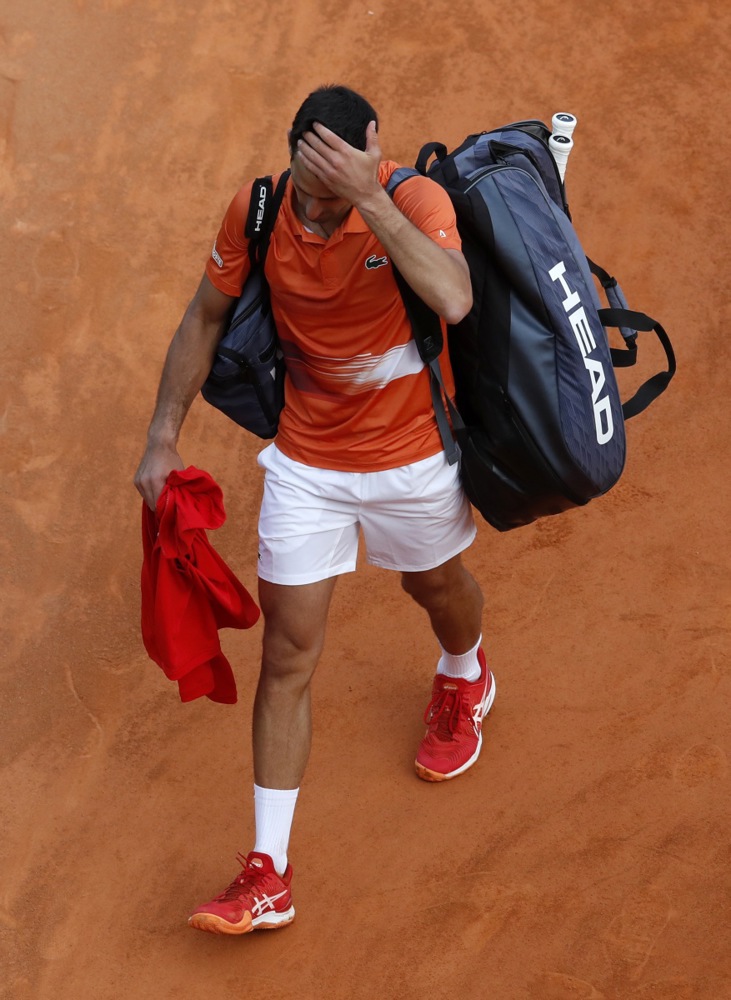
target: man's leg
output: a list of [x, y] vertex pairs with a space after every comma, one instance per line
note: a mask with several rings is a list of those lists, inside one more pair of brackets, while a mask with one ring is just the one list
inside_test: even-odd
[[323, 647], [328, 612], [336, 578], [330, 578], [316, 583], [299, 586], [283, 586], [259, 579], [259, 599], [264, 617], [264, 633], [262, 665], [254, 707], [253, 726], [254, 772], [257, 786], [272, 789], [293, 789], [299, 787], [309, 755], [311, 740], [310, 682]]
[[259, 523], [259, 600], [264, 620], [262, 663], [253, 714], [254, 806], [256, 833], [255, 849], [240, 858], [243, 870], [222, 894], [196, 910], [190, 921], [193, 927], [236, 935], [254, 929], [284, 926], [295, 917], [291, 899], [292, 869], [287, 860], [289, 839], [300, 783], [308, 760], [311, 738], [310, 681], [322, 650], [329, 607], [337, 576], [356, 569], [359, 535], [359, 480], [353, 474], [311, 467], [286, 457], [273, 442], [259, 453], [258, 464], [266, 471]]
[[484, 601], [480, 588], [457, 555], [440, 566], [428, 571], [402, 573], [402, 587], [426, 611], [442, 650], [425, 719], [428, 729], [418, 751], [415, 766], [418, 776], [429, 781], [439, 781], [455, 777], [465, 771], [478, 759], [482, 743], [482, 720], [494, 701], [495, 684], [481, 648], [481, 617]]
[[254, 803], [256, 834], [254, 851], [271, 857], [275, 870], [282, 875], [286, 870], [289, 841], [300, 784], [309, 756], [312, 732], [310, 682], [322, 650], [329, 606], [336, 578], [299, 586], [277, 585], [259, 578], [259, 599], [264, 617], [264, 634], [262, 664], [253, 713], [253, 736], [255, 787]]
[[323, 646], [329, 606], [336, 577], [314, 583], [294, 586], [278, 585], [259, 579], [259, 599], [264, 617], [264, 632], [262, 664], [254, 707], [253, 727], [256, 837], [255, 849], [246, 856], [240, 856], [242, 871], [221, 895], [196, 909], [188, 921], [196, 929], [225, 934], [243, 934], [255, 929], [273, 929], [287, 925], [295, 917], [291, 896], [292, 870], [287, 861], [288, 842], [299, 786], [308, 759], [311, 741], [310, 683]]

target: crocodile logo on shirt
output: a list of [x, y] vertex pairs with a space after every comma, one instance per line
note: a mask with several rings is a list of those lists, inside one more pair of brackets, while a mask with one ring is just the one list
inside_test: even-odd
[[383, 266], [387, 266], [388, 262], [387, 256], [377, 257], [376, 255], [372, 255], [365, 260], [365, 267], [368, 269], [375, 269]]

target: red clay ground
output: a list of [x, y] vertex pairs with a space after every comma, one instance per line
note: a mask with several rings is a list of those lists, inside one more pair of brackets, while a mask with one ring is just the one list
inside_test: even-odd
[[[2, 602], [2, 865], [0, 920], [3, 1000], [241, 1000], [477, 998], [496, 1000], [722, 1000], [731, 996], [729, 731], [728, 306], [729, 18], [722, 5], [552, 2], [279, 0], [257, 5], [230, 0], [80, 0], [61, 4], [27, 0], [0, 13], [0, 191], [3, 197]], [[261, 630], [225, 636], [242, 692], [238, 707], [179, 703], [175, 689], [146, 657], [139, 638], [139, 500], [132, 486], [166, 344], [199, 278], [226, 203], [243, 179], [283, 164], [286, 128], [303, 94], [324, 81], [343, 81], [365, 92], [381, 111], [384, 152], [407, 163], [430, 137], [455, 145], [469, 132], [567, 108], [580, 119], [568, 179], [573, 215], [588, 252], [620, 274], [631, 302], [664, 320], [678, 348], [680, 375], [665, 397], [629, 427], [629, 460], [619, 487], [587, 508], [501, 536], [484, 523], [467, 561], [488, 595], [485, 632], [499, 691], [479, 766], [445, 787], [420, 783], [411, 768], [435, 656], [434, 643], [393, 576], [366, 568], [339, 583], [327, 647], [315, 686], [316, 741], [294, 829], [297, 921], [282, 933], [227, 940], [190, 932], [186, 913], [233, 876], [235, 851], [251, 846], [251, 773], [248, 726]], [[183, 459], [210, 470], [225, 490], [229, 521], [212, 539], [251, 590], [255, 585], [255, 526], [261, 480], [254, 459], [260, 445], [198, 401], [183, 432]], [[645, 343], [640, 373], [621, 377], [627, 391], [662, 363], [659, 347]]]

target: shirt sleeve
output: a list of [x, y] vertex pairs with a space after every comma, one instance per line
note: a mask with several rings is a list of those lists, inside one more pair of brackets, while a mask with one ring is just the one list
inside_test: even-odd
[[225, 214], [212, 248], [211, 255], [206, 266], [206, 275], [214, 286], [223, 293], [235, 297], [239, 297], [250, 270], [250, 263], [248, 253], [248, 240], [244, 235], [245, 226], [253, 184], [253, 180], [241, 188], [233, 198]]
[[422, 176], [413, 176], [402, 182], [394, 193], [394, 203], [404, 215], [426, 235], [444, 249], [453, 249], [461, 251], [462, 245], [456, 223], [454, 208], [447, 192], [432, 179]]

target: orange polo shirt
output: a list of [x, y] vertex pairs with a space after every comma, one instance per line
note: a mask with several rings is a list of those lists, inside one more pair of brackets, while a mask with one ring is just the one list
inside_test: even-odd
[[[328, 240], [308, 230], [296, 215], [293, 186], [290, 180], [274, 227], [264, 269], [271, 291], [272, 308], [286, 362], [285, 403], [275, 443], [289, 458], [312, 466], [352, 472], [375, 471], [405, 465], [438, 453], [442, 447], [432, 407], [428, 374], [420, 358], [386, 252], [354, 207]], [[228, 208], [206, 268], [207, 277], [222, 293], [238, 297], [249, 271], [248, 242], [243, 236], [252, 183], [241, 188]], [[441, 247], [462, 250], [453, 208], [447, 193], [432, 180], [420, 176], [406, 180], [396, 189], [394, 202], [407, 218]], [[446, 387], [453, 394], [452, 374], [446, 349], [439, 358]], [[380, 164], [379, 181], [383, 186], [399, 164], [387, 160]]]

